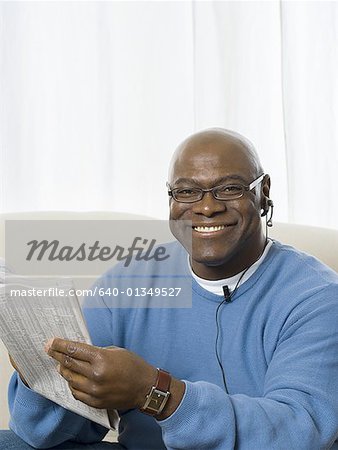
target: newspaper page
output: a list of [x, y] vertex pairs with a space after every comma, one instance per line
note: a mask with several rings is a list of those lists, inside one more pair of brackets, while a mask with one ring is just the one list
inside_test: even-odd
[[48, 282], [42, 279], [32, 281], [32, 278], [21, 278], [6, 274], [6, 284], [0, 282], [0, 337], [31, 389], [65, 408], [102, 425], [107, 428], [116, 427], [117, 414], [110, 413], [110, 418], [115, 422], [110, 425], [107, 411], [91, 407], [73, 397], [66, 381], [56, 370], [57, 362], [48, 356], [44, 350], [44, 345], [51, 337], [59, 337], [80, 342], [91, 343], [79, 303], [71, 281], [60, 281], [52, 280]]

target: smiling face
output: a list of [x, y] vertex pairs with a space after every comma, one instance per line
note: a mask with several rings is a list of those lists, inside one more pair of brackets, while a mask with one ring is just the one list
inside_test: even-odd
[[[251, 191], [246, 191], [241, 198], [226, 201], [214, 199], [212, 192], [206, 192], [201, 200], [193, 203], [180, 203], [171, 198], [170, 207], [171, 231], [190, 254], [193, 271], [199, 276], [206, 279], [221, 279], [234, 275], [254, 263], [263, 251], [265, 242], [260, 216], [261, 208], [269, 191], [269, 177], [265, 177], [264, 182]], [[263, 173], [256, 154], [247, 142], [236, 136], [221, 130], [210, 130], [196, 134], [185, 141], [174, 154], [169, 176], [170, 188], [200, 188], [207, 189], [226, 184], [239, 184], [248, 185]], [[193, 227], [184, 225], [180, 220], [190, 220]]]

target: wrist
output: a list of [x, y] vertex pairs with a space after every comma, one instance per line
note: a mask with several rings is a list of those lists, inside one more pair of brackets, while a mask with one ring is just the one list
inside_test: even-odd
[[160, 421], [165, 419], [172, 415], [176, 410], [180, 404], [184, 395], [185, 391], [185, 383], [182, 381], [174, 378], [173, 377], [171, 381], [170, 392], [170, 396], [162, 412], [157, 416], [155, 416], [156, 420]]
[[155, 385], [158, 373], [157, 367], [149, 366], [149, 369], [145, 375], [144, 380], [140, 389], [139, 388], [138, 396], [136, 404], [136, 408], [141, 410], [141, 409], [144, 405], [146, 398], [150, 391], [153, 385], [154, 386]]

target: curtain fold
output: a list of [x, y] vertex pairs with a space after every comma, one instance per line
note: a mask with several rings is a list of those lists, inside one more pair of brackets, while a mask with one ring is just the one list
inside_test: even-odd
[[1, 211], [50, 210], [118, 210], [165, 218], [167, 214], [167, 198], [165, 184], [170, 157], [177, 144], [188, 135], [202, 128], [218, 126], [236, 130], [253, 141], [261, 157], [263, 165], [272, 178], [271, 196], [274, 200], [276, 220], [338, 228], [338, 211], [335, 204], [338, 193], [337, 109], [338, 105], [338, 5], [334, 2], [216, 2], [1, 2], [0, 7], [0, 49]]
[[338, 228], [338, 210], [336, 206], [338, 193], [338, 76], [338, 4], [334, 2], [282, 2], [281, 7], [281, 14], [283, 49], [283, 81], [284, 89], [286, 144], [287, 153], [289, 212], [290, 221]]

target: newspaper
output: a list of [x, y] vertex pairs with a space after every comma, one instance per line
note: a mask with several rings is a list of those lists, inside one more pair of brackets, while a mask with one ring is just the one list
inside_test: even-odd
[[[0, 281], [0, 337], [17, 366], [31, 389], [67, 409], [108, 428], [116, 428], [117, 414], [110, 411], [110, 422], [107, 410], [93, 408], [77, 400], [73, 397], [66, 381], [56, 370], [57, 362], [47, 355], [44, 350], [44, 345], [51, 337], [59, 337], [80, 342], [91, 343], [79, 303], [71, 281], [65, 280], [60, 281], [43, 279], [35, 280], [10, 275], [6, 275], [6, 283]], [[54, 295], [61, 292], [65, 295]], [[22, 295], [16, 294], [20, 290]]]

